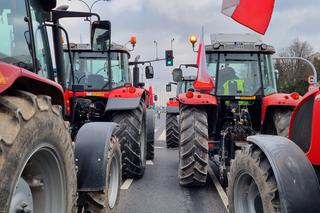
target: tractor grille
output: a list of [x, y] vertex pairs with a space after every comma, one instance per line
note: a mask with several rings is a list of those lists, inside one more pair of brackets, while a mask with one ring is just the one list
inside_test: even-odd
[[297, 112], [294, 118], [291, 131], [291, 140], [295, 142], [305, 153], [308, 152], [311, 142], [311, 134], [312, 120], [312, 116], [314, 101], [314, 97], [312, 97], [304, 103], [302, 105], [298, 111]]

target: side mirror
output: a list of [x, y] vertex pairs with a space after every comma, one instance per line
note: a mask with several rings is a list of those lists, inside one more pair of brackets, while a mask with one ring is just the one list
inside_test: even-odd
[[145, 70], [145, 74], [147, 79], [152, 79], [154, 76], [154, 71], [152, 66], [150, 65], [148, 66], [146, 66]]
[[158, 95], [154, 95], [154, 100], [157, 101], [158, 101]]
[[181, 69], [179, 68], [177, 68], [172, 71], [173, 79], [174, 82], [178, 82], [182, 81], [183, 75], [183, 73]]
[[171, 92], [172, 91], [172, 87], [170, 83], [166, 85], [166, 92]]
[[91, 44], [92, 50], [99, 51], [106, 51], [110, 49], [111, 47], [111, 22], [109, 21], [95, 21], [92, 23], [91, 30]]
[[279, 78], [279, 70], [276, 69], [274, 70], [276, 79], [277, 81]]
[[47, 12], [49, 12], [56, 7], [57, 3], [57, 1], [55, 0], [50, 0], [44, 1], [34, 0], [30, 2], [32, 7], [37, 10], [41, 10]]

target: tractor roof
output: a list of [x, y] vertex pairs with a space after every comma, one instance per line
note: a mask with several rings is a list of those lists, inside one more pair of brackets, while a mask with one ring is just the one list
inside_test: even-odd
[[206, 45], [206, 51], [211, 52], [255, 52], [268, 53], [272, 54], [276, 52], [273, 46], [265, 44], [262, 40], [260, 36], [253, 34], [224, 34], [220, 33], [222, 34], [215, 34], [211, 35], [211, 45]]
[[[82, 43], [70, 43], [71, 51], [79, 51], [83, 52], [88, 51], [92, 51], [91, 49], [91, 45], [87, 43], [88, 44]], [[125, 52], [129, 54], [129, 49], [128, 49], [124, 46], [119, 44], [113, 43], [111, 45], [111, 51], [120, 52]], [[67, 52], [67, 45], [64, 44], [63, 48], [65, 52], [66, 50]]]

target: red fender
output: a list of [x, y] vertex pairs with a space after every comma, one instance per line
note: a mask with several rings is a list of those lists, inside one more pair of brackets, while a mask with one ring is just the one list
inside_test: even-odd
[[174, 98], [170, 98], [168, 102], [167, 100], [167, 106], [170, 107], [179, 107], [179, 101], [178, 100]]
[[36, 74], [19, 67], [1, 62], [0, 63], [0, 94], [12, 87], [14, 85], [16, 85], [18, 89], [24, 90], [32, 93], [37, 94], [47, 95], [51, 97], [53, 104], [58, 104], [63, 107], [65, 107], [64, 99], [64, 95], [63, 89], [60, 84], [50, 80], [42, 77]]
[[289, 139], [293, 140], [292, 139], [292, 130], [294, 119], [297, 113], [304, 104], [312, 98], [314, 98], [313, 110], [312, 115], [311, 136], [311, 141], [309, 149], [306, 154], [307, 157], [312, 164], [316, 165], [320, 165], [320, 154], [319, 156], [320, 148], [320, 134], [316, 131], [319, 131], [320, 127], [320, 91], [318, 90], [313, 90], [304, 95], [300, 102], [298, 104], [291, 117], [289, 132]]
[[318, 91], [315, 95], [315, 97], [313, 109], [312, 128], [311, 133], [311, 145], [309, 150], [306, 155], [311, 162], [313, 164], [320, 165], [320, 135], [318, 131], [320, 130], [320, 91]]
[[[278, 93], [274, 94], [264, 97], [262, 101], [261, 120], [261, 125], [265, 124], [264, 123], [265, 118], [266, 114], [268, 108], [272, 106], [283, 106], [296, 107], [301, 98], [297, 93], [286, 94], [282, 93]], [[298, 97], [298, 99], [296, 99], [294, 98]]]
[[[198, 92], [192, 92], [188, 91], [190, 92], [179, 94], [178, 96], [178, 100], [179, 100], [181, 104], [198, 105], [217, 105], [217, 98], [214, 96], [210, 94], [205, 94]], [[193, 94], [192, 98], [190, 95], [188, 95], [192, 93]]]

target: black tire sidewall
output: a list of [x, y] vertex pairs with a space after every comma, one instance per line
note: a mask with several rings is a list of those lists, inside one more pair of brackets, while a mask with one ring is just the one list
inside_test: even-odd
[[63, 174], [66, 191], [66, 212], [69, 212], [73, 207], [73, 201], [69, 198], [73, 199], [76, 181], [75, 178], [75, 169], [73, 151], [71, 143], [71, 138], [62, 118], [56, 115], [49, 109], [49, 111], [37, 112], [29, 121], [22, 123], [21, 121], [20, 130], [14, 142], [6, 155], [7, 157], [3, 166], [0, 172], [4, 174], [1, 181], [7, 184], [3, 192], [2, 186], [0, 189], [0, 194], [7, 192], [9, 195], [6, 204], [10, 206], [10, 199], [13, 193], [19, 177], [28, 160], [34, 152], [40, 148], [47, 148], [51, 150], [57, 158]]

